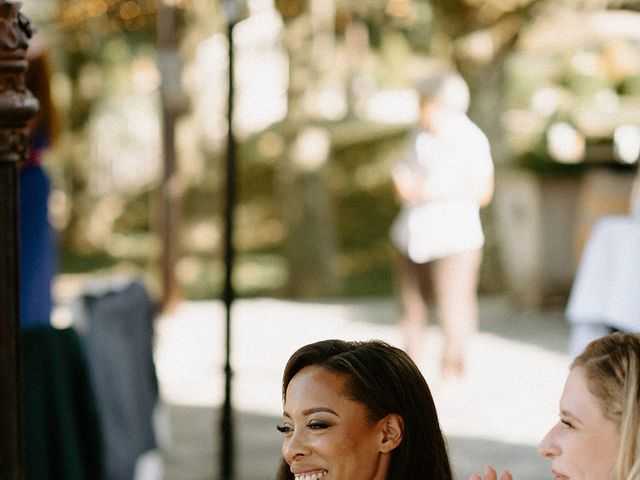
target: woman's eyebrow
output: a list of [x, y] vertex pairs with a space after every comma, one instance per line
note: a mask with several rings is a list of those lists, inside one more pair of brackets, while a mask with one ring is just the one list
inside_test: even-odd
[[[327, 407], [314, 407], [303, 411], [301, 415], [306, 416], [313, 414], [313, 413], [324, 412], [332, 414], [338, 417], [341, 417], [335, 411]], [[292, 418], [290, 417], [292, 416], [285, 411], [283, 413], [283, 417]]]
[[322, 412], [326, 412], [334, 415], [338, 417], [340, 416], [333, 410], [327, 407], [314, 407], [316, 408], [311, 408], [306, 410], [301, 413], [306, 416], [315, 413]]

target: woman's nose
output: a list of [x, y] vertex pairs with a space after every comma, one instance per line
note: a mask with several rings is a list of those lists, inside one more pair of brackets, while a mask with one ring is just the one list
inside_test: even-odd
[[291, 435], [283, 440], [282, 451], [283, 458], [290, 464], [298, 457], [303, 456], [309, 453], [309, 449], [305, 437], [304, 432], [299, 433], [294, 430]]
[[559, 455], [560, 451], [559, 447], [555, 439], [555, 425], [545, 436], [540, 443], [538, 449], [540, 455], [546, 458], [552, 458]]

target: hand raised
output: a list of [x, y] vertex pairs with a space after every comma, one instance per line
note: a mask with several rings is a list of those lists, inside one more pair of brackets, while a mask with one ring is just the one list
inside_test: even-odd
[[[491, 466], [487, 466], [483, 477], [479, 474], [475, 474], [470, 477], [470, 480], [497, 480], [497, 473], [495, 469]], [[501, 473], [500, 480], [513, 480], [512, 476], [509, 471], [506, 469]]]

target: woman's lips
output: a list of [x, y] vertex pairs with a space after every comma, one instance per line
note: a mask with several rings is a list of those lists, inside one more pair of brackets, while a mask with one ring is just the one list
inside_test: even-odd
[[567, 476], [557, 472], [558, 471], [552, 470], [552, 474], [555, 480], [569, 480], [569, 476], [568, 478]]

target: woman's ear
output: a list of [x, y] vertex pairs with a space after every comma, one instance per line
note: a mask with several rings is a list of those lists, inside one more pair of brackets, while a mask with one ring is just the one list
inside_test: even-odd
[[404, 423], [402, 417], [397, 414], [388, 414], [382, 421], [382, 439], [380, 445], [380, 451], [383, 453], [388, 453], [395, 449], [401, 442], [403, 438]]

